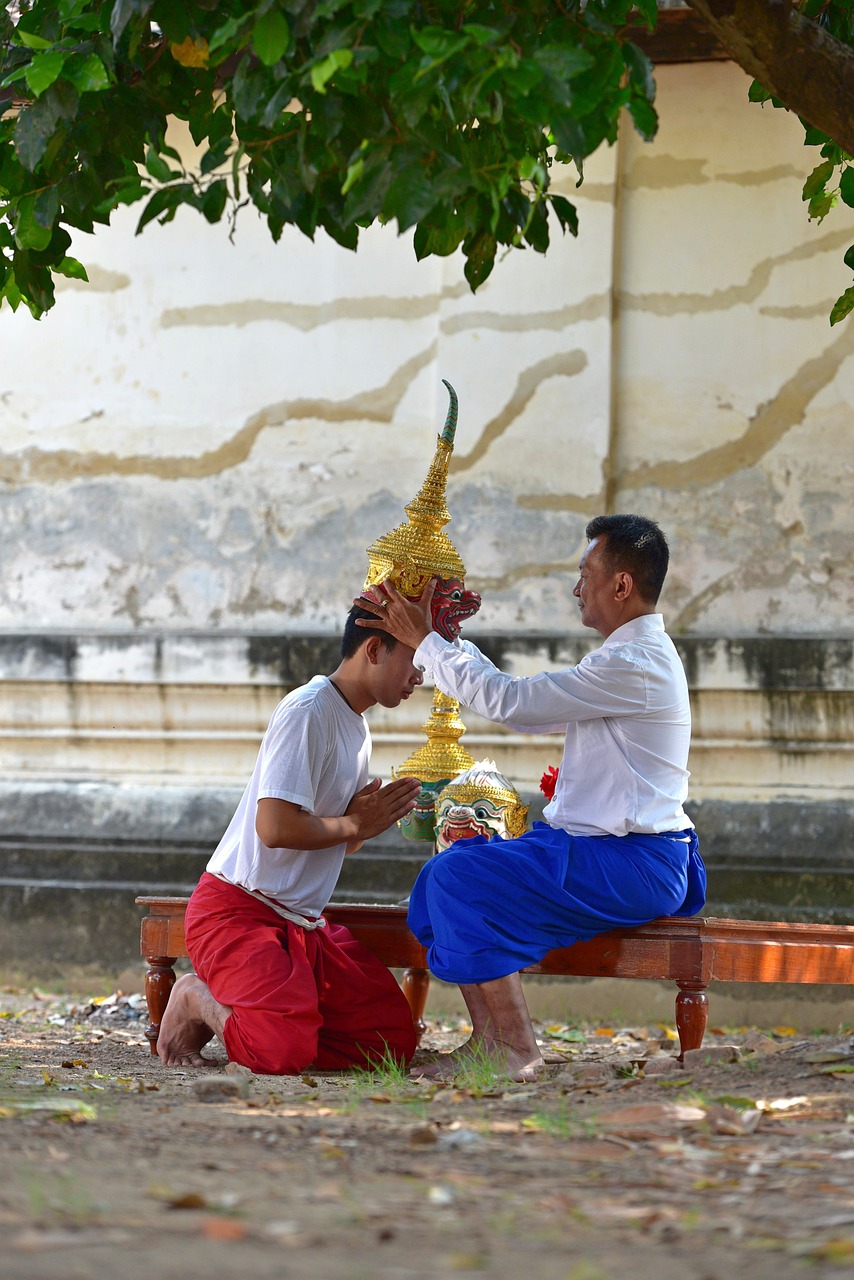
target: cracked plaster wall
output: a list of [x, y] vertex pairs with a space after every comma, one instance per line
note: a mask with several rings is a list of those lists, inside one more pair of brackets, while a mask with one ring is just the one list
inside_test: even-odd
[[661, 134], [648, 146], [625, 128], [618, 147], [594, 156], [578, 193], [568, 172], [558, 185], [580, 205], [581, 237], [556, 241], [548, 256], [510, 253], [475, 297], [467, 290], [459, 257], [416, 264], [409, 239], [378, 228], [366, 234], [358, 255], [287, 232], [276, 247], [250, 211], [243, 212], [235, 243], [190, 213], [133, 237], [138, 210], [122, 214], [111, 231], [77, 241], [92, 283], [63, 282], [56, 310], [39, 324], [0, 312], [0, 527], [5, 562], [0, 581], [0, 630], [335, 631], [365, 571], [367, 543], [396, 524], [424, 476], [446, 405], [442, 376], [456, 385], [462, 406], [449, 497], [453, 537], [486, 603], [470, 631], [581, 631], [570, 591], [587, 517], [602, 509], [639, 509], [659, 516], [671, 536], [675, 560], [663, 605], [672, 629], [689, 635], [851, 633], [853, 327], [828, 328], [831, 301], [848, 282], [840, 257], [854, 236], [849, 210], [836, 211], [821, 228], [808, 224], [798, 191], [810, 164], [794, 119], [746, 104], [747, 77], [729, 64], [658, 68]]

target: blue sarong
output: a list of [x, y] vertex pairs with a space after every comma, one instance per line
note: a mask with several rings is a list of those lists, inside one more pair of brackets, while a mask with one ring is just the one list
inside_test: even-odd
[[624, 836], [574, 836], [541, 822], [517, 839], [475, 837], [459, 840], [430, 860], [421, 870], [411, 893], [408, 915], [409, 928], [427, 949], [429, 969], [439, 979], [460, 984], [479, 983], [501, 978], [540, 961], [552, 948], [564, 947], [619, 926], [631, 927], [668, 915], [695, 915], [705, 904], [706, 874], [694, 830], [661, 834], [631, 834]]

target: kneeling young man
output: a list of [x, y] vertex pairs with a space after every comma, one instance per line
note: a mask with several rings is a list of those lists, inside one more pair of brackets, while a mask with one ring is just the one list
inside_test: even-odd
[[286, 696], [274, 711], [261, 745], [254, 772], [231, 822], [191, 898], [186, 914], [185, 937], [195, 972], [179, 979], [172, 992], [158, 1038], [158, 1052], [165, 1065], [205, 1066], [201, 1048], [216, 1034], [225, 1046], [229, 1059], [262, 1074], [296, 1074], [310, 1066], [323, 1070], [362, 1066], [390, 1057], [407, 1063], [416, 1045], [410, 1009], [392, 973], [342, 926], [328, 924], [321, 915], [337, 882], [345, 855], [356, 851], [364, 841], [383, 832], [414, 808], [420, 784], [406, 777], [384, 786], [367, 780], [372, 740], [363, 713], [374, 704], [395, 707], [423, 681], [413, 662], [413, 650], [387, 636], [357, 628], [355, 619], [371, 616], [353, 608], [344, 629], [341, 664], [329, 677], [320, 675]]

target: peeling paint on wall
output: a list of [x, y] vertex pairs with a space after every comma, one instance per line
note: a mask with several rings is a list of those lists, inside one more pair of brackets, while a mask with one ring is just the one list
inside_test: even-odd
[[849, 211], [837, 210], [821, 228], [808, 224], [798, 195], [807, 166], [796, 121], [748, 106], [745, 77], [729, 64], [658, 68], [661, 136], [649, 147], [628, 131], [587, 165], [585, 184], [576, 191], [574, 169], [556, 175], [557, 186], [579, 204], [581, 237], [556, 237], [547, 257], [510, 252], [475, 297], [467, 289], [459, 257], [415, 262], [410, 237], [369, 230], [357, 255], [286, 232], [278, 246], [248, 217], [232, 247], [221, 232], [185, 214], [136, 238], [133, 213], [101, 236], [80, 238], [74, 250], [90, 266], [91, 287], [69, 281], [55, 312], [36, 328], [20, 315], [0, 314], [0, 524], [5, 554], [0, 586], [0, 629], [335, 631], [365, 567], [365, 546], [397, 521], [422, 480], [445, 409], [444, 376], [460, 394], [460, 421], [449, 485], [451, 530], [485, 605], [471, 628], [582, 634], [571, 593], [585, 522], [607, 503], [658, 515], [671, 537], [674, 558], [663, 605], [674, 630], [695, 635], [851, 633], [853, 615], [851, 406], [854, 401], [854, 328], [827, 329], [827, 306], [844, 285], [840, 253], [854, 238]]

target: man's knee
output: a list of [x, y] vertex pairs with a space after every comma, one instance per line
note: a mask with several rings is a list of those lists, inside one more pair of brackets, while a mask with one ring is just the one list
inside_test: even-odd
[[265, 1017], [261, 1014], [253, 1014], [248, 1017], [233, 1012], [225, 1026], [225, 1041], [229, 1059], [259, 1074], [272, 1075], [298, 1075], [315, 1060], [318, 1044], [317, 1028], [300, 1028], [291, 1018]]

